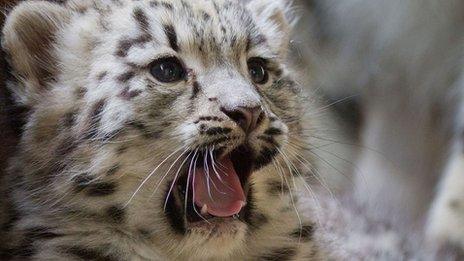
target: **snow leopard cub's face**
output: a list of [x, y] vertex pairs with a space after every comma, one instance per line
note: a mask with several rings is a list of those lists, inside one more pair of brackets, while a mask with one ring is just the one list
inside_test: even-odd
[[284, 64], [287, 50], [289, 22], [286, 18], [285, 6], [281, 1], [259, 0], [242, 1], [236, 0], [81, 1], [60, 5], [39, 2], [23, 7], [27, 17], [11, 17], [18, 22], [5, 29], [4, 45], [20, 83], [15, 92], [20, 102], [32, 108], [23, 141], [28, 152], [27, 158], [53, 177], [48, 182], [46, 195], [51, 195], [68, 207], [99, 213], [117, 213], [116, 221], [128, 231], [139, 231], [159, 244], [169, 243], [171, 252], [174, 248], [216, 252], [219, 245], [225, 255], [245, 245], [247, 240], [259, 235], [261, 225], [278, 213], [271, 212], [275, 199], [265, 194], [263, 188], [273, 179], [281, 180], [278, 172], [284, 147], [300, 133], [300, 105], [297, 88]]

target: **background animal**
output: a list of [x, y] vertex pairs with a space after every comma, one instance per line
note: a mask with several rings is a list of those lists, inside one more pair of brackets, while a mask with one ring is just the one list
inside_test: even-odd
[[[354, 164], [353, 183], [340, 180], [342, 187], [346, 186], [369, 223], [383, 224], [395, 231], [396, 235], [406, 234], [414, 241], [426, 241], [433, 248], [447, 248], [451, 245], [464, 246], [462, 201], [464, 202], [462, 178], [462, 132], [463, 52], [464, 2], [455, 0], [438, 1], [420, 0], [370, 0], [318, 1], [301, 1], [304, 14], [300, 26], [300, 33], [295, 40], [295, 48], [307, 68], [312, 68], [311, 78], [328, 98], [335, 101], [341, 100], [341, 118], [349, 121], [355, 127], [346, 130], [353, 133], [352, 142], [358, 144], [359, 152]], [[334, 187], [341, 187], [338, 182]]]

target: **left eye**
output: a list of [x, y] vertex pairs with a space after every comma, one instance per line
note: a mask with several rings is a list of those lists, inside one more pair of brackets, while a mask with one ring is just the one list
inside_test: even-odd
[[266, 68], [266, 62], [264, 59], [260, 58], [250, 58], [248, 62], [248, 68], [249, 74], [254, 83], [259, 84], [265, 84], [268, 80], [269, 78], [269, 74]]
[[168, 57], [166, 58], [162, 58], [156, 61], [151, 65], [150, 69], [150, 73], [159, 81], [165, 83], [174, 83], [183, 80], [185, 77], [185, 70], [181, 63], [177, 58], [173, 57]]

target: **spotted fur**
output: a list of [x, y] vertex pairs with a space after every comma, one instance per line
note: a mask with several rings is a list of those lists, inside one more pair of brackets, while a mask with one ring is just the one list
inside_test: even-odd
[[[312, 238], [314, 228], [312, 220], [301, 220], [292, 207], [301, 181], [290, 174], [300, 166], [297, 156], [304, 153], [297, 144], [301, 141], [303, 104], [300, 100], [303, 95], [286, 63], [291, 22], [288, 2], [266, 0], [79, 0], [59, 4], [42, 1], [26, 1], [13, 8], [3, 29], [2, 46], [8, 54], [16, 81], [8, 84], [18, 103], [30, 109], [18, 151], [10, 165], [8, 196], [13, 203], [10, 222], [3, 227], [9, 238], [6, 255], [15, 260], [306, 260], [320, 260], [322, 256]], [[241, 220], [205, 229], [186, 226], [181, 209], [175, 207], [175, 198], [169, 193], [182, 159], [188, 159], [188, 153], [203, 148], [214, 148], [223, 153], [228, 153], [246, 141], [250, 146], [248, 153], [255, 156], [258, 163], [251, 179], [246, 210]], [[172, 84], [161, 83], [150, 75], [149, 68], [153, 61], [166, 56], [178, 58], [188, 70], [185, 80]], [[259, 127], [247, 135], [234, 120], [224, 112], [241, 106], [263, 108], [264, 114], [258, 119]], [[252, 84], [245, 64], [249, 57], [263, 57], [270, 74], [269, 82], [262, 85]]]

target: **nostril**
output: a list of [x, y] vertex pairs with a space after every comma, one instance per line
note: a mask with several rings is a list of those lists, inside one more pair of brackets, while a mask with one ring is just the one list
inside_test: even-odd
[[244, 107], [240, 107], [233, 110], [229, 110], [221, 107], [221, 111], [242, 128], [246, 133], [253, 131], [265, 117], [264, 111], [259, 107], [250, 108]]
[[221, 111], [226, 115], [232, 120], [236, 123], [243, 129], [246, 131], [248, 128], [248, 119], [246, 115], [240, 110], [228, 110], [224, 108], [221, 108]]

